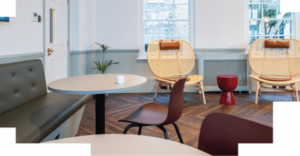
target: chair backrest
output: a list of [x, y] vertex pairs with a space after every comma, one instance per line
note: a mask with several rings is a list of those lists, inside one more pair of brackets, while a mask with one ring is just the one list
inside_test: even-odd
[[0, 115], [15, 108], [47, 93], [46, 83], [45, 78], [43, 65], [41, 60], [30, 60], [28, 61], [24, 61], [4, 64], [0, 64]]
[[175, 122], [181, 117], [183, 109], [183, 95], [184, 87], [186, 79], [187, 78], [183, 78], [179, 80], [174, 84], [174, 85], [171, 92], [169, 104], [168, 113], [167, 117], [163, 124], [170, 124]]
[[199, 138], [198, 149], [206, 152], [212, 155], [238, 155], [238, 143], [273, 143], [273, 128], [257, 123], [247, 120], [233, 116], [221, 113], [212, 113], [205, 118], [202, 124]]
[[[195, 63], [195, 56], [194, 51], [190, 44], [188, 42], [181, 40], [173, 40], [175, 41], [179, 41], [180, 45], [180, 49], [174, 50], [161, 50], [160, 47], [160, 41], [162, 40], [154, 40], [149, 44], [147, 53], [148, 61], [150, 67], [153, 73], [158, 77], [167, 77], [178, 76], [182, 76], [186, 75], [191, 72], [194, 67]], [[163, 42], [172, 42], [172, 40], [163, 40]]]
[[[252, 44], [249, 50], [249, 61], [251, 69], [256, 73], [260, 75], [267, 76], [275, 76], [292, 77], [300, 75], [300, 41], [296, 39], [286, 39], [282, 40], [274, 39], [270, 40], [260, 39], [252, 43]], [[276, 46], [276, 43], [282, 41], [288, 41], [289, 43], [288, 49], [286, 46]], [[271, 41], [275, 43], [275, 44], [271, 44], [267, 45], [264, 43], [268, 41]]]

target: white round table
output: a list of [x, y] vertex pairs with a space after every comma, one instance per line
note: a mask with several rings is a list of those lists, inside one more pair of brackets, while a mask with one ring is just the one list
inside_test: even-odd
[[192, 147], [176, 142], [159, 138], [151, 137], [147, 136], [124, 134], [105, 134], [103, 135], [94, 135], [75, 137], [47, 142], [44, 143], [91, 143], [91, 154], [94, 155], [195, 155], [199, 156], [202, 155], [206, 156], [210, 156], [210, 155], [202, 151]]
[[[88, 75], [73, 77], [66, 78], [54, 81], [48, 84], [48, 89], [53, 92], [64, 94], [75, 94], [80, 95], [91, 94], [95, 94], [95, 111], [96, 119], [95, 117], [96, 123], [96, 134], [105, 134], [105, 93], [110, 93], [119, 92], [134, 88], [142, 85], [146, 83], [147, 79], [144, 77], [135, 75], [123, 74], [98, 74], [96, 75]], [[117, 84], [116, 80], [116, 76], [124, 76], [128, 78], [126, 82], [122, 84]]]

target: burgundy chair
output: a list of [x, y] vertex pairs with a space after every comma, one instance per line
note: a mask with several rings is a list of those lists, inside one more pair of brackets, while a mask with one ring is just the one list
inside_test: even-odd
[[171, 94], [168, 108], [154, 103], [148, 103], [138, 109], [134, 112], [128, 116], [121, 120], [118, 121], [121, 122], [127, 122], [132, 123], [126, 127], [123, 133], [124, 134], [126, 134], [129, 129], [133, 127], [139, 127], [139, 130], [138, 135], [140, 135], [142, 130], [143, 125], [144, 126], [156, 126], [161, 129], [164, 133], [165, 139], [168, 139], [168, 135], [166, 130], [163, 125], [173, 124], [176, 130], [179, 139], [182, 144], [183, 142], [179, 129], [175, 122], [180, 118], [183, 110], [183, 92], [186, 79], [187, 78], [184, 78], [179, 80], [173, 86]]
[[199, 139], [198, 149], [206, 152], [212, 155], [238, 155], [238, 143], [273, 143], [273, 128], [257, 123], [247, 120], [233, 116], [221, 113], [212, 113], [205, 118], [202, 124]]

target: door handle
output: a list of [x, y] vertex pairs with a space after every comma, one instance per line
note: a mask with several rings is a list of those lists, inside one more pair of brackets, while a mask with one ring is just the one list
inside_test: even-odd
[[48, 54], [48, 56], [52, 55], [50, 54], [53, 53], [53, 49], [52, 48], [48, 48], [47, 50]]

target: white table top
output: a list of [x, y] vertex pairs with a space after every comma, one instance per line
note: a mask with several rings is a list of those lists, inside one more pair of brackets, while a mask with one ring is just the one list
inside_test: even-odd
[[122, 134], [106, 134], [102, 135], [94, 135], [75, 137], [46, 142], [44, 143], [91, 143], [91, 155], [150, 155], [202, 155], [209, 156], [209, 154], [192, 147], [176, 142], [159, 138], [140, 135]]
[[[147, 79], [144, 77], [136, 75], [122, 74], [97, 74], [95, 75], [88, 75], [73, 77], [66, 78], [54, 81], [48, 84], [48, 88], [49, 90], [57, 93], [66, 94], [76, 94], [80, 95], [87, 94], [101, 94], [119, 92], [137, 87], [146, 83]], [[124, 76], [128, 78], [128, 79], [125, 83], [121, 84], [117, 84], [116, 77], [117, 76]]]

